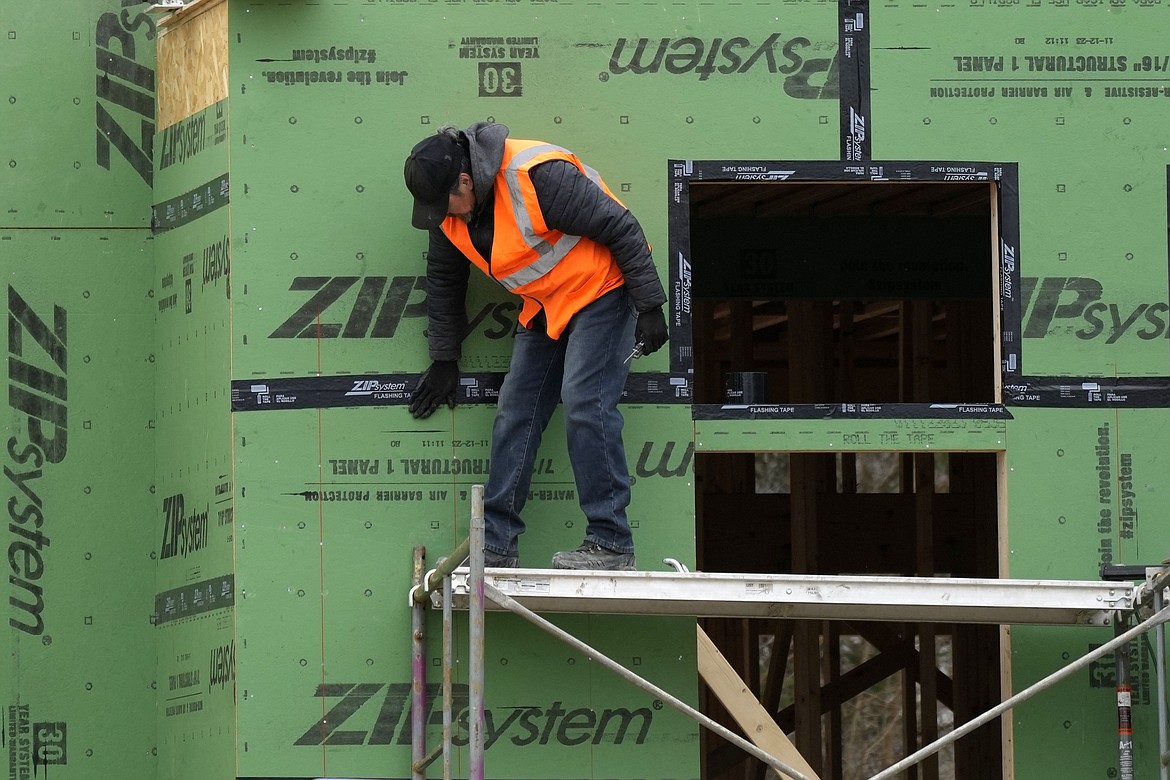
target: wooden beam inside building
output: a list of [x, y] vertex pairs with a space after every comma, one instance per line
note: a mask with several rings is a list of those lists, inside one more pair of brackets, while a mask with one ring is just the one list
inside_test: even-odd
[[[732, 666], [700, 627], [696, 627], [698, 646], [698, 670], [705, 683], [715, 694], [751, 742], [788, 765], [811, 778], [818, 778], [816, 771], [792, 744], [770, 715], [763, 707]], [[787, 774], [780, 777], [792, 779]]]

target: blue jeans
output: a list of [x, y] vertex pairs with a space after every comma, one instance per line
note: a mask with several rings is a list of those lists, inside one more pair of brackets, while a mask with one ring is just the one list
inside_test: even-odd
[[630, 485], [622, 433], [624, 421], [617, 407], [630, 366], [625, 360], [633, 350], [636, 312], [624, 286], [611, 291], [575, 314], [559, 340], [550, 339], [543, 329], [517, 329], [510, 367], [501, 389], [493, 430], [490, 470], [485, 487], [484, 506], [486, 530], [485, 547], [501, 555], [517, 555], [518, 536], [526, 529], [520, 515], [527, 500], [536, 456], [544, 432], [559, 400], [563, 403], [568, 449], [580, 505], [588, 521], [585, 540], [619, 553], [632, 553], [635, 547], [625, 511], [630, 501]]

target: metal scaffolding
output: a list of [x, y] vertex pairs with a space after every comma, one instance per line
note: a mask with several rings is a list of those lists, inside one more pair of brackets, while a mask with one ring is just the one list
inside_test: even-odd
[[1165, 779], [1167, 731], [1162, 626], [1170, 617], [1163, 595], [1170, 578], [1170, 567], [1150, 568], [1141, 583], [1049, 580], [757, 574], [692, 573], [676, 563], [674, 572], [626, 572], [483, 568], [483, 486], [473, 486], [471, 536], [424, 576], [421, 547], [415, 549], [415, 580], [408, 597], [412, 612], [414, 713], [425, 712], [424, 612], [429, 597], [443, 609], [443, 744], [426, 753], [424, 723], [415, 724], [412, 751], [412, 780], [424, 780], [426, 768], [442, 755], [444, 780], [451, 778], [451, 625], [454, 609], [469, 611], [469, 780], [484, 779], [484, 642], [485, 610], [508, 610], [525, 619], [764, 762], [789, 780], [814, 780], [799, 768], [767, 752], [537, 614], [546, 612], [876, 621], [1107, 626], [1146, 612], [1138, 623], [1103, 644], [870, 778], [887, 780], [1152, 629], [1158, 630], [1157, 701], [1162, 770]]

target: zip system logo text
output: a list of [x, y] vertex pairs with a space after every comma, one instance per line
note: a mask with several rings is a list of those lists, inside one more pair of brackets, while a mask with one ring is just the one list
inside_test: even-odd
[[[314, 276], [297, 276], [292, 281], [288, 290], [312, 294], [270, 334], [268, 338], [392, 338], [404, 318], [416, 318], [426, 322], [426, 279], [422, 276], [344, 276], [336, 277]], [[482, 328], [483, 335], [494, 341], [511, 335], [515, 326], [515, 314], [520, 308], [514, 301], [487, 302], [470, 317], [469, 332]]]
[[682, 326], [682, 314], [690, 315], [691, 310], [692, 271], [690, 261], [679, 251], [677, 269], [678, 277], [674, 284], [675, 311], [674, 318], [674, 326]]
[[404, 397], [406, 386], [406, 382], [382, 382], [378, 380], [363, 379], [361, 380], [353, 380], [353, 388], [344, 395], [349, 396], [371, 396], [377, 398], [393, 398]]
[[205, 548], [208, 543], [209, 508], [205, 507], [202, 512], [192, 512], [190, 516], [185, 515], [185, 497], [181, 493], [163, 498], [163, 508], [165, 520], [160, 556], [160, 560], [176, 557], [186, 558], [188, 554]]
[[[645, 743], [653, 722], [653, 710], [649, 706], [637, 709], [585, 707], [566, 710], [561, 700], [544, 705], [498, 706], [485, 711], [485, 748], [489, 749], [502, 739], [518, 747], [555, 743], [562, 746]], [[334, 683], [319, 685], [313, 697], [338, 701], [293, 744], [297, 746], [411, 744], [410, 683]], [[453, 685], [453, 745], [468, 745], [470, 730], [469, 691], [468, 684]], [[437, 704], [441, 694], [439, 684], [429, 684], [426, 688], [426, 722], [434, 726], [441, 722], [442, 713]], [[372, 715], [375, 709], [378, 715], [371, 725], [366, 714]]]
[[[666, 73], [676, 75], [695, 74], [701, 82], [717, 75], [745, 74], [754, 70], [785, 76], [782, 89], [791, 97], [803, 99], [838, 99], [840, 90], [836, 41], [815, 46], [810, 39], [801, 36], [785, 37], [778, 31], [757, 44], [745, 37], [703, 39], [691, 36], [653, 40], [646, 38], [618, 38], [609, 61], [608, 73], [617, 76], [628, 74], [638, 75]], [[831, 50], [831, 57], [812, 56], [822, 49]]]
[[[121, 13], [107, 12], [98, 19], [95, 32], [97, 51], [96, 108], [96, 162], [104, 169], [111, 170], [111, 146], [121, 155], [148, 187], [153, 185], [153, 141], [155, 130], [155, 71], [136, 60], [137, 49], [135, 34], [143, 25], [147, 26], [145, 36], [151, 42], [155, 36], [155, 25], [148, 13], [140, 12], [131, 19], [128, 7], [140, 5], [141, 0], [121, 0]], [[128, 132], [115, 117], [115, 113], [127, 115], [126, 127], [133, 128], [133, 121], [138, 123], [136, 138], [132, 129]], [[152, 45], [144, 48], [153, 53]]]
[[4, 477], [16, 488], [7, 503], [9, 538], [7, 555], [10, 566], [10, 626], [26, 634], [39, 635], [44, 634], [44, 593], [39, 581], [44, 577], [47, 563], [44, 552], [51, 544], [45, 529], [47, 514], [44, 500], [38, 486], [46, 463], [60, 464], [66, 456], [68, 423], [67, 344], [67, 311], [55, 304], [50, 322], [39, 316], [14, 287], [8, 286], [8, 404], [20, 421], [6, 444], [8, 460], [3, 469]]
[[1089, 277], [1025, 277], [1020, 280], [1023, 313], [1022, 334], [1023, 338], [1043, 338], [1055, 333], [1069, 333], [1082, 340], [1104, 339], [1104, 343], [1113, 344], [1126, 337], [1148, 340], [1170, 337], [1170, 305], [1165, 300], [1109, 299], [1100, 281]]

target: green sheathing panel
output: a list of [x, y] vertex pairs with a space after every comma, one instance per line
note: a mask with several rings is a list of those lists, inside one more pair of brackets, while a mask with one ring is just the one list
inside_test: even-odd
[[[884, 4], [871, 15], [874, 159], [992, 159], [1018, 162], [1021, 370], [1028, 376], [1113, 377], [1167, 376], [1167, 160], [1161, 128], [1170, 96], [1164, 35], [1166, 8], [1141, 4], [927, 3]], [[1162, 522], [1167, 500], [1158, 493], [1169, 417], [1164, 409], [1012, 409], [1008, 455], [1008, 576], [1095, 580], [1101, 565], [1154, 563], [1165, 559], [1170, 540]], [[1013, 716], [1016, 777], [1110, 775], [1118, 763], [1113, 661], [1106, 659], [1019, 709]], [[1110, 632], [1017, 627], [1012, 632], [1012, 685], [1017, 691], [1110, 638]], [[1154, 664], [1148, 637], [1131, 654], [1136, 673], [1134, 720], [1138, 773], [1156, 771], [1156, 716], [1149, 689]], [[1070, 406], [1086, 394], [1075, 380], [1068, 395]]]
[[[836, 72], [831, 67], [838, 41], [836, 6], [823, 3], [786, 4], [781, 18], [774, 7], [705, 5], [700, 11], [664, 3], [624, 6], [566, 3], [280, 5], [276, 2], [241, 2], [230, 5], [230, 87], [233, 121], [232, 176], [240, 278], [236, 300], [234, 378], [315, 372], [420, 371], [426, 366], [421, 286], [411, 286], [424, 271], [425, 236], [409, 227], [410, 198], [402, 182], [402, 162], [414, 143], [446, 122], [462, 126], [490, 117], [509, 125], [515, 137], [546, 139], [570, 148], [596, 169], [642, 221], [665, 274], [667, 160], [676, 157], [835, 159], [839, 146]], [[483, 314], [465, 347], [465, 370], [503, 370], [509, 351], [501, 321], [514, 313], [514, 304], [493, 291], [490, 299], [473, 301], [472, 317]], [[643, 360], [642, 370], [665, 368], [665, 352]], [[319, 292], [318, 304], [295, 316]], [[322, 338], [314, 344], [319, 309]]]
[[[1030, 441], [1029, 447], [1013, 446], [1008, 450], [1009, 577], [1056, 579], [1095, 579], [1102, 564], [1155, 564], [1165, 559], [1169, 542], [1164, 518], [1170, 506], [1162, 487], [1166, 461], [1165, 446], [1170, 424], [1165, 410], [1016, 410], [1011, 441]], [[1014, 718], [1017, 778], [1085, 774], [1087, 766], [1103, 776], [1116, 761], [1116, 719], [1113, 662], [1110, 656], [1019, 709]], [[1110, 639], [1111, 631], [1015, 627], [1012, 637], [1013, 687], [1018, 690]], [[1157, 717], [1151, 694], [1154, 671], [1153, 634], [1133, 645], [1135, 749], [1140, 773], [1157, 766]]]
[[233, 514], [233, 478], [229, 374], [230, 338], [230, 234], [227, 183], [226, 105], [221, 102], [174, 124], [156, 137], [155, 223], [160, 227], [154, 239], [156, 474], [153, 533], [157, 567], [155, 598], [158, 694], [157, 706], [159, 778], [221, 779], [235, 776], [235, 676]]
[[998, 451], [1006, 449], [1009, 422], [1005, 419], [926, 419], [856, 420], [695, 420], [695, 447], [698, 452], [771, 451], [818, 451], [822, 452], [883, 451]]
[[152, 404], [150, 250], [143, 230], [0, 230], [0, 266], [4, 272], [7, 368], [2, 451], [7, 561], [5, 583], [4, 670], [0, 677], [4, 708], [4, 762], [10, 778], [51, 777], [84, 780], [154, 776], [154, 655], [150, 622], [153, 569]]
[[[401, 163], [413, 143], [439, 126], [494, 118], [509, 125], [516, 137], [544, 138], [576, 150], [641, 218], [666, 278], [666, 173], [670, 157], [837, 157], [836, 7], [812, 3], [787, 6], [782, 24], [773, 8], [703, 7], [701, 14], [666, 4], [620, 7], [572, 4], [282, 6], [274, 2], [230, 5], [233, 284], [233, 380], [254, 383], [257, 399], [270, 379], [414, 374], [425, 370], [424, 234], [409, 227], [410, 198], [401, 181]], [[238, 604], [239, 774], [243, 775], [407, 776], [408, 620], [405, 598], [413, 544], [426, 544], [431, 563], [466, 533], [468, 487], [485, 479], [493, 407], [460, 407], [419, 423], [394, 404], [384, 408], [246, 412], [235, 415]], [[486, 759], [493, 775], [516, 777], [698, 777], [697, 728], [506, 615], [490, 617], [488, 700], [496, 735]], [[694, 564], [693, 428], [688, 407], [628, 407], [626, 444], [635, 485], [631, 515], [644, 568], [668, 556]], [[564, 618], [590, 640], [689, 701], [696, 696], [692, 621]], [[584, 531], [558, 417], [541, 449], [522, 548], [523, 561], [545, 566], [553, 551], [577, 545]], [[464, 348], [463, 370], [490, 374], [506, 370], [516, 303], [487, 282], [474, 278], [468, 306], [473, 326]], [[636, 713], [625, 731], [589, 731], [607, 713]], [[427, 666], [436, 682], [437, 625], [433, 624]], [[665, 370], [666, 352], [640, 361], [638, 370]]]
[[[239, 771], [242, 776], [408, 777], [409, 771], [410, 616], [407, 604], [413, 545], [425, 545], [430, 567], [468, 533], [470, 487], [485, 480], [492, 407], [461, 407], [415, 422], [403, 407], [241, 413], [235, 416], [237, 499], [237, 650], [239, 702]], [[488, 616], [487, 701], [493, 724], [487, 759], [492, 775], [522, 778], [606, 778], [697, 777], [697, 735], [694, 726], [607, 671], [593, 666], [556, 640], [503, 614]], [[688, 410], [679, 406], [628, 409], [627, 448], [636, 483], [631, 513], [643, 567], [654, 569], [667, 555], [694, 564], [692, 484]], [[693, 621], [568, 616], [558, 622], [687, 701], [696, 700]], [[522, 561], [532, 566], [546, 566], [553, 551], [577, 545], [584, 531], [557, 414], [541, 451], [526, 516], [530, 529], [521, 540]], [[466, 713], [466, 617], [456, 620], [460, 711]], [[439, 683], [440, 624], [431, 616], [426, 665], [431, 684]], [[428, 740], [437, 745], [439, 712], [434, 708]], [[682, 431], [677, 438], [663, 437], [665, 429]]]
[[[1114, 665], [1110, 655], [1017, 708], [1013, 713], [1014, 747], [1016, 778], [1070, 777], [1116, 777], [1118, 739]], [[1113, 638], [1112, 631], [1101, 629], [1016, 627], [1012, 632], [1012, 665], [1014, 686], [1020, 690]], [[1157, 771], [1158, 742], [1156, 729], [1157, 715], [1150, 698], [1153, 675], [1152, 636], [1142, 652], [1144, 660], [1134, 668], [1145, 669], [1146, 681], [1134, 686], [1133, 709], [1135, 765], [1138, 777]]]
[[874, 159], [982, 159], [1019, 162], [1020, 241], [1019, 252], [1022, 318], [1022, 370], [1030, 376], [1168, 376], [1166, 183], [1168, 158], [1163, 125], [1170, 102], [1170, 52], [1163, 34], [1168, 16], [1162, 4], [933, 2], [885, 4], [874, 9], [872, 22], [873, 148]]
[[[871, 19], [874, 159], [988, 159], [1017, 161], [1019, 168], [1020, 369], [1033, 377], [1167, 377], [1166, 315], [1166, 157], [1162, 126], [1170, 100], [1164, 7], [1144, 4], [925, 4], [882, 5]], [[1164, 409], [1012, 409], [1007, 466], [1007, 558], [1010, 577], [1096, 579], [1102, 564], [1146, 564], [1163, 560], [1170, 542], [1163, 522], [1167, 500], [1157, 491], [1165, 468], [1164, 443], [1170, 418]], [[1116, 773], [1117, 722], [1112, 655], [1012, 713], [1017, 778]], [[1110, 632], [1018, 627], [1012, 631], [1012, 686], [1018, 691], [1110, 638]], [[1157, 771], [1156, 708], [1151, 701], [1152, 637], [1146, 637], [1130, 654], [1135, 671], [1134, 724], [1138, 774]], [[1068, 406], [1103, 401], [1077, 381], [1068, 380]]]
[[155, 90], [154, 22], [145, 5], [114, 0], [72, 0], [54, 5], [52, 14], [36, 3], [6, 2], [0, 31], [0, 152], [0, 225], [12, 227], [143, 227], [149, 225], [149, 203], [152, 178], [151, 147], [154, 132]]
[[[576, 150], [642, 219], [665, 275], [667, 159], [834, 160], [840, 156], [837, 5], [822, 3], [698, 6], [549, 3], [282, 5], [276, 2], [233, 2], [229, 9], [231, 135], [172, 170], [163, 170], [164, 137], [155, 138], [159, 206], [219, 180], [230, 144], [232, 205], [159, 235], [153, 306], [174, 293], [177, 301], [157, 310], [158, 487], [149, 507], [156, 555], [166, 534], [165, 499], [183, 496], [184, 518], [208, 510], [205, 546], [159, 562], [155, 593], [193, 596], [195, 585], [225, 581], [238, 606], [162, 623], [156, 629], [160, 776], [407, 776], [409, 759], [409, 622], [405, 600], [412, 545], [425, 544], [430, 565], [466, 532], [468, 487], [486, 477], [492, 406], [463, 406], [414, 422], [401, 406], [238, 412], [227, 447], [222, 360], [231, 351], [230, 378], [255, 384], [258, 399], [268, 379], [332, 377], [355, 383], [386, 372], [413, 378], [426, 367], [423, 235], [408, 226], [409, 199], [398, 171], [409, 147], [440, 125], [495, 118], [521, 137], [544, 138]], [[1138, 97], [1165, 79], [1162, 6], [889, 4], [867, 15], [871, 109], [867, 134], [875, 160], [987, 159], [1018, 163], [1023, 373], [1029, 376], [1167, 376], [1166, 155], [1158, 140], [1165, 98]], [[1092, 579], [1108, 548], [1114, 562], [1160, 561], [1168, 540], [1148, 518], [1162, 513], [1153, 485], [1167, 418], [1162, 410], [1011, 409], [1014, 419], [928, 427], [931, 421], [691, 422], [689, 407], [624, 406], [640, 561], [648, 569], [665, 555], [694, 563], [692, 455], [698, 450], [1003, 450], [1008, 443], [1008, 575]], [[694, 727], [512, 617], [492, 614], [488, 622], [489, 773], [517, 777], [696, 777], [698, 749]], [[1115, 729], [1109, 670], [1101, 665], [1015, 713], [1016, 778], [1043, 778], [1111, 766]], [[689, 621], [563, 616], [562, 623], [685, 698], [694, 699], [693, 628]], [[581, 520], [557, 418], [542, 449], [521, 553], [534, 566], [580, 538]], [[463, 370], [486, 373], [506, 370], [514, 302], [478, 278], [472, 285]], [[1108, 632], [1014, 629], [1012, 683], [1018, 689], [1107, 637]], [[1108, 428], [1112, 524], [1100, 531], [1099, 429]], [[1137, 695], [1138, 751], [1155, 754], [1147, 683]], [[438, 624], [430, 618], [427, 669], [436, 683]], [[607, 710], [630, 724], [624, 733], [595, 731]], [[227, 104], [201, 112], [216, 140]], [[235, 520], [219, 524], [220, 498], [236, 495]], [[189, 693], [202, 707], [167, 714], [166, 705]], [[115, 149], [110, 174], [141, 178]], [[236, 259], [229, 301], [224, 273], [229, 243]], [[12, 206], [18, 214], [54, 199], [40, 195]], [[638, 370], [665, 370], [661, 353], [639, 362]], [[132, 126], [133, 109], [117, 105], [119, 125]], [[236, 700], [238, 734], [226, 715]], [[212, 247], [210, 277], [201, 253]]]
[[[1093, 579], [1101, 566], [1113, 564], [1155, 564], [1166, 558], [1168, 544], [1165, 518], [1169, 499], [1161, 489], [1166, 460], [1164, 444], [1170, 431], [1170, 418], [1164, 410], [1017, 410], [1012, 432], [1013, 445], [1008, 452], [1010, 516], [1014, 519], [1009, 528], [1010, 576], [1068, 579]], [[1015, 447], [1016, 435], [1033, 443], [1027, 447]], [[1051, 555], [1052, 546], [1058, 546], [1062, 555]]]

